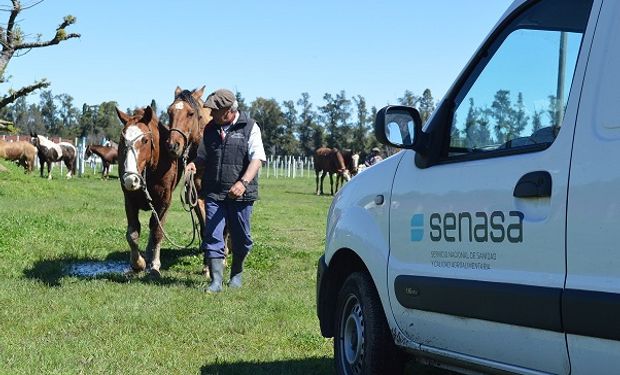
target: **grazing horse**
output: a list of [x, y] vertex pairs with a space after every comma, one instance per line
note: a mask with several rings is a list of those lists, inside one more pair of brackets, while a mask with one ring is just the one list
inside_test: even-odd
[[[181, 177], [181, 162], [179, 158], [172, 157], [166, 150], [167, 140], [170, 134], [168, 128], [158, 121], [157, 116], [149, 105], [143, 110], [139, 110], [131, 116], [116, 108], [117, 114], [123, 125], [122, 135], [120, 140], [118, 157], [120, 182], [124, 197], [127, 226], [126, 238], [131, 250], [130, 259], [131, 267], [136, 271], [143, 271], [149, 264], [151, 275], [160, 276], [160, 248], [163, 235], [163, 227], [171, 201], [173, 192]], [[153, 210], [149, 224], [149, 238], [146, 250], [146, 262], [139, 250], [140, 225], [139, 216], [139, 210]]]
[[97, 145], [96, 144], [88, 145], [85, 151], [85, 158], [87, 158], [94, 154], [100, 157], [102, 161], [102, 179], [107, 179], [109, 174], [110, 164], [117, 164], [118, 160], [118, 147]]
[[31, 133], [31, 143], [37, 148], [40, 166], [40, 176], [43, 177], [44, 164], [47, 163], [48, 179], [52, 179], [51, 171], [53, 162], [63, 161], [67, 168], [68, 169], [67, 178], [71, 178], [75, 174], [76, 166], [76, 160], [77, 152], [75, 147], [71, 143], [65, 142], [55, 143], [44, 136]]
[[[346, 165], [342, 152], [335, 148], [334, 149], [321, 147], [317, 149], [314, 154], [314, 165], [316, 177], [316, 195], [323, 195], [323, 182], [325, 177], [329, 172], [331, 193], [332, 196], [334, 194], [333, 179], [333, 174], [335, 173], [343, 177], [346, 181], [350, 181], [351, 175]], [[319, 183], [319, 173], [322, 172], [320, 180], [320, 186]]]
[[[351, 177], [356, 175], [358, 173], [359, 155], [351, 150], [345, 149], [341, 151], [346, 168], [349, 172]], [[344, 178], [342, 174], [338, 174], [336, 180], [336, 191], [338, 191], [338, 188], [344, 184]]]
[[23, 166], [26, 174], [33, 171], [34, 167], [35, 157], [37, 153], [37, 148], [29, 142], [24, 141], [8, 142], [0, 140], [0, 158], [7, 160], [16, 161], [18, 165]]

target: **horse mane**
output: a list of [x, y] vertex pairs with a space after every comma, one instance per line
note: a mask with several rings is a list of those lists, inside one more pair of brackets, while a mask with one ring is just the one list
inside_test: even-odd
[[199, 105], [195, 99], [192, 95], [192, 92], [186, 89], [185, 89], [175, 97], [175, 101], [178, 100], [186, 101], [187, 102], [191, 105], [194, 110], [198, 110], [199, 109]]

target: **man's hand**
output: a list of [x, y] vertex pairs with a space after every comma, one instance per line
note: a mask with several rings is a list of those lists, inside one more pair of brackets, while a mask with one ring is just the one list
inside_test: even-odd
[[188, 163], [185, 168], [185, 173], [191, 173], [189, 172], [195, 173], [196, 171], [196, 167], [194, 163], [192, 162]]
[[228, 196], [233, 199], [236, 199], [242, 196], [246, 190], [246, 189], [242, 182], [241, 181], [237, 181], [230, 189], [228, 193]]

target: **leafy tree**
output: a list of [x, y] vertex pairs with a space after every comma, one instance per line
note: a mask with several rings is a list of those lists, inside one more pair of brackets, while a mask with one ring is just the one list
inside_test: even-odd
[[80, 137], [87, 137], [89, 143], [95, 142], [95, 137], [97, 134], [95, 133], [96, 127], [96, 118], [98, 111], [98, 106], [91, 106], [85, 103], [84, 103], [82, 107], [82, 111], [79, 119]]
[[263, 144], [266, 152], [273, 155], [279, 152], [283, 152], [278, 148], [281, 146], [278, 142], [277, 136], [278, 134], [278, 127], [284, 122], [282, 111], [278, 103], [275, 99], [267, 99], [260, 97], [252, 101], [250, 108], [251, 117], [255, 119], [261, 127]]
[[424, 91], [421, 98], [419, 100], [419, 105], [420, 115], [423, 123], [425, 123], [428, 119], [435, 109], [435, 105], [431, 90], [427, 88]]
[[43, 119], [43, 123], [45, 128], [48, 135], [58, 135], [59, 128], [58, 127], [58, 116], [57, 114], [58, 110], [51, 90], [43, 90], [40, 95], [40, 108]]
[[60, 103], [58, 110], [59, 129], [58, 134], [63, 137], [68, 137], [73, 138], [79, 134], [79, 111], [73, 104], [73, 97], [67, 94], [61, 94], [56, 96], [56, 98]]
[[238, 103], [238, 110], [246, 112], [250, 110], [250, 109], [245, 102], [245, 99], [244, 99], [239, 91], [237, 91], [235, 95]]
[[288, 155], [295, 155], [300, 153], [299, 146], [299, 142], [297, 136], [298, 121], [297, 116], [297, 112], [293, 100], [283, 102], [284, 109], [283, 116], [284, 123], [278, 129], [278, 138], [282, 152]]
[[152, 108], [154, 113], [157, 113], [158, 108], [155, 99], [152, 99], [151, 104], [150, 102], [150, 107]]
[[529, 117], [526, 113], [523, 99], [523, 95], [521, 92], [518, 93], [517, 102], [512, 112], [511, 126], [510, 133], [507, 138], [510, 139], [520, 136], [527, 125], [529, 121]]
[[[40, 1], [23, 7], [20, 0], [12, 0], [12, 6], [8, 9], [9, 13], [8, 20], [5, 27], [0, 28], [0, 44], [2, 47], [0, 51], [0, 84], [7, 81], [5, 74], [7, 66], [13, 57], [18, 57], [34, 49], [55, 45], [72, 38], [79, 38], [81, 34], [71, 33], [67, 33], [66, 28], [76, 22], [76, 18], [70, 15], [65, 16], [62, 23], [56, 29], [55, 35], [52, 38], [45, 41], [40, 40], [41, 34], [37, 35], [36, 40], [27, 40], [28, 34], [21, 30], [18, 24], [19, 20], [18, 16], [22, 11], [40, 3]], [[50, 84], [45, 78], [30, 85], [14, 90], [10, 90], [4, 97], [0, 98], [0, 108], [4, 108], [8, 105], [38, 89], [47, 88]], [[7, 130], [11, 124], [8, 120], [0, 120], [0, 130]]]
[[369, 115], [366, 103], [365, 98], [359, 95], [353, 98], [356, 108], [357, 119], [357, 123], [355, 128], [353, 132], [353, 145], [352, 149], [358, 152], [365, 151], [367, 148], [367, 135], [369, 126], [372, 120]]
[[542, 111], [534, 111], [533, 115], [532, 116], [532, 132], [535, 132], [541, 129], [542, 127]]
[[555, 95], [549, 95], [548, 98], [549, 102], [547, 112], [550, 122], [550, 126], [557, 126], [559, 125], [558, 120], [558, 112], [559, 114], [557, 103], [557, 99]]
[[299, 136], [300, 148], [303, 155], [308, 156], [312, 155], [315, 149], [322, 146], [323, 142], [323, 131], [319, 132], [319, 134], [314, 134], [317, 130], [316, 121], [316, 114], [313, 110], [309, 94], [304, 91], [296, 104], [301, 107], [301, 111], [299, 115]]
[[498, 90], [494, 96], [494, 100], [491, 106], [491, 115], [495, 121], [495, 125], [494, 130], [496, 139], [498, 143], [504, 143], [511, 131], [512, 127], [511, 119], [514, 117], [511, 102], [509, 90]]
[[26, 121], [26, 128], [31, 131], [36, 132], [41, 134], [45, 134], [46, 132], [44, 125], [44, 121], [43, 116], [39, 107], [35, 104], [31, 104], [28, 109]]
[[108, 139], [114, 140], [117, 144], [120, 137], [120, 133], [122, 128], [116, 112], [117, 102], [113, 101], [103, 102], [97, 106], [97, 111], [95, 121], [95, 133]]
[[421, 98], [415, 95], [409, 90], [405, 90], [403, 97], [397, 99], [398, 103], [401, 105], [409, 106], [412, 107], [416, 107]]
[[465, 122], [464, 133], [465, 143], [464, 141], [466, 147], [473, 147], [477, 145], [473, 140], [473, 136], [476, 129], [476, 126], [478, 122], [478, 112], [475, 107], [473, 98], [469, 98], [470, 107], [469, 107], [467, 116]]
[[323, 107], [319, 107], [319, 111], [323, 114], [323, 119], [325, 127], [328, 147], [345, 148], [349, 146], [352, 142], [352, 138], [349, 133], [350, 128], [347, 123], [347, 121], [350, 116], [349, 109], [351, 102], [347, 97], [343, 89], [341, 92], [334, 97], [330, 94], [326, 93], [323, 98], [326, 103]]

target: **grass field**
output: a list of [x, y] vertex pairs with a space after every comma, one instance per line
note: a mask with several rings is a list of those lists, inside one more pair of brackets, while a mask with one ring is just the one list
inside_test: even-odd
[[[332, 198], [313, 196], [314, 179], [262, 179], [260, 192], [261, 198], [255, 205], [253, 224], [254, 248], [247, 261], [244, 289], [213, 295], [205, 294], [206, 281], [201, 275], [202, 256], [194, 245], [188, 250], [175, 250], [166, 242], [162, 247], [163, 278], [155, 281], [145, 274], [132, 276], [109, 274], [93, 278], [70, 276], [66, 271], [77, 262], [128, 261], [122, 193], [117, 179], [102, 181], [96, 175], [68, 180], [56, 178], [51, 181], [32, 175], [25, 175], [13, 165], [2, 162], [10, 171], [0, 174], [0, 374], [332, 374], [332, 341], [321, 337], [315, 311], [315, 282], [316, 262], [323, 248], [326, 213]], [[181, 208], [177, 190], [166, 230], [175, 241], [186, 243], [191, 237], [190, 217]], [[147, 214], [143, 211], [140, 222], [147, 228]], [[147, 244], [144, 228], [140, 246]]]

